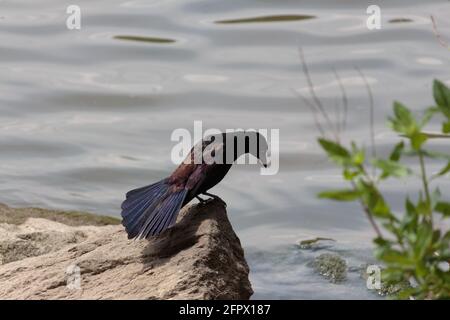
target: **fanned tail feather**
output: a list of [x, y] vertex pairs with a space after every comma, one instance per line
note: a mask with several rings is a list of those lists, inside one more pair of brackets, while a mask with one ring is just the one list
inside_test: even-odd
[[146, 238], [157, 235], [174, 224], [179, 211], [180, 210], [184, 200], [187, 193], [187, 190], [184, 189], [179, 191], [168, 194], [158, 205], [148, 217], [145, 222], [139, 234], [139, 238]]
[[144, 238], [159, 234], [174, 223], [188, 190], [182, 190], [175, 192], [170, 191], [167, 179], [163, 179], [155, 184], [132, 190], [126, 194], [126, 199], [122, 204], [122, 222], [130, 239], [135, 237]]

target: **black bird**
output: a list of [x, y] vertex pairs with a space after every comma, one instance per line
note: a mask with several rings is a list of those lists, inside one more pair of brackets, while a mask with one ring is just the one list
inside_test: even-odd
[[[186, 158], [170, 176], [155, 183], [147, 186], [129, 191], [126, 195], [126, 199], [122, 204], [122, 222], [128, 234], [128, 238], [146, 238], [160, 234], [161, 232], [175, 224], [179, 210], [194, 198], [204, 201], [199, 195], [204, 195], [214, 198], [219, 198], [207, 192], [211, 188], [220, 182], [230, 169], [234, 161], [244, 154], [249, 153], [256, 157], [263, 166], [267, 168], [267, 160], [266, 156], [268, 149], [267, 141], [264, 136], [255, 131], [240, 131], [231, 133], [224, 133], [207, 137], [197, 143], [191, 150]], [[216, 159], [215, 163], [211, 159]]]

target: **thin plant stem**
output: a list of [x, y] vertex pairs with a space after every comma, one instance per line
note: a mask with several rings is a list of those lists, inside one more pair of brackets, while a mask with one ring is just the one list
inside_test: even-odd
[[335, 69], [333, 69], [334, 74], [337, 81], [339, 85], [342, 95], [343, 112], [341, 128], [342, 131], [345, 131], [346, 127], [347, 118], [348, 110], [348, 99], [345, 88], [339, 75]]
[[448, 139], [450, 138], [450, 134], [441, 133], [431, 132], [421, 132], [424, 134], [429, 138], [432, 139]]
[[[372, 90], [366, 78], [364, 73], [357, 67], [355, 67], [355, 68], [363, 80], [364, 83], [369, 97], [369, 107], [370, 113], [369, 111], [370, 131], [371, 151], [371, 155], [373, 159], [375, 159], [377, 155], [375, 143], [374, 112], [374, 100]], [[376, 174], [376, 169], [373, 165], [372, 168], [372, 175], [375, 176]]]
[[[425, 193], [427, 204], [430, 209], [431, 204], [431, 198], [429, 190], [429, 187], [427, 179], [425, 163], [423, 154], [420, 149], [419, 152], [419, 158], [422, 182]], [[433, 220], [432, 211], [431, 208], [429, 211], [429, 216], [431, 224], [433, 224]]]
[[430, 16], [432, 22], [433, 30], [435, 36], [441, 46], [445, 48], [450, 49], [450, 45], [449, 44], [441, 35], [438, 30], [437, 25], [437, 24], [433, 15]]
[[[359, 201], [368, 219], [378, 238], [383, 239], [383, 235], [382, 235], [381, 231], [375, 221], [372, 214], [369, 209], [360, 198]], [[356, 185], [354, 181], [351, 181], [352, 186], [355, 191], [356, 189]]]
[[334, 107], [336, 123], [336, 131], [338, 136], [342, 135], [341, 134], [341, 130], [340, 119], [341, 118], [340, 113], [340, 109], [337, 101], [334, 102]]
[[319, 120], [317, 113], [317, 109], [315, 107], [313, 103], [312, 103], [305, 97], [297, 91], [293, 89], [292, 88], [292, 92], [303, 100], [306, 105], [310, 108], [313, 115], [314, 120], [316, 127], [319, 131], [322, 137], [325, 137], [325, 131]]
[[371, 145], [371, 149], [372, 157], [375, 158], [376, 156], [375, 138], [374, 119], [374, 100], [372, 91], [367, 79], [362, 71], [357, 67], [355, 67], [357, 71], [363, 80], [369, 97], [370, 107], [370, 116], [369, 114], [370, 120], [370, 127]]
[[326, 124], [331, 128], [333, 134], [334, 134], [336, 141], [339, 141], [339, 135], [336, 131], [336, 129], [333, 125], [333, 124], [323, 106], [323, 105], [320, 100], [317, 96], [314, 87], [309, 71], [308, 67], [306, 63], [302, 49], [300, 47], [299, 52], [299, 53], [302, 65], [303, 71], [305, 75], [310, 93], [311, 97], [320, 113], [325, 120]]

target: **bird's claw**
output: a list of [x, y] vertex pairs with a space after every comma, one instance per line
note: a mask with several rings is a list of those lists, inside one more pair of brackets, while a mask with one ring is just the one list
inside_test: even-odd
[[216, 200], [223, 204], [225, 208], [226, 206], [227, 208], [227, 206], [226, 202], [219, 197], [219, 196], [206, 192], [204, 192], [203, 195], [210, 197], [210, 198], [206, 200], [206, 202], [210, 202]]
[[206, 200], [197, 195], [196, 197], [200, 203], [202, 205], [208, 202], [209, 200], [210, 199]]

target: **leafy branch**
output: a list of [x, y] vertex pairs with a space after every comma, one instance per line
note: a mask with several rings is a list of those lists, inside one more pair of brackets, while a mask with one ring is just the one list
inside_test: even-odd
[[[432, 191], [432, 183], [450, 173], [450, 155], [433, 152], [427, 149], [427, 143], [430, 139], [447, 137], [450, 132], [450, 89], [436, 79], [432, 88], [436, 106], [428, 107], [418, 120], [409, 109], [400, 102], [395, 102], [393, 106], [393, 115], [388, 119], [391, 129], [404, 138], [394, 146], [388, 158], [379, 157], [373, 152], [367, 157], [365, 149], [352, 142], [346, 147], [338, 139], [332, 140], [322, 137], [317, 140], [331, 160], [342, 169], [343, 178], [349, 182], [349, 188], [321, 192], [318, 197], [341, 201], [359, 201], [377, 235], [374, 240], [376, 257], [387, 266], [382, 275], [387, 284], [412, 283], [409, 288], [400, 287], [396, 295], [400, 298], [436, 299], [450, 298], [450, 274], [448, 270], [450, 258], [450, 233], [434, 223], [435, 216], [439, 215], [440, 221], [450, 218], [450, 203], [443, 199], [438, 187]], [[380, 184], [385, 180], [391, 178], [403, 178], [411, 175], [415, 172], [400, 161], [405, 157], [417, 157], [421, 187], [415, 202], [406, 196], [404, 214], [394, 213], [380, 190]], [[441, 170], [431, 177], [427, 174], [426, 159], [438, 159], [447, 161]], [[423, 130], [433, 117], [439, 117], [442, 121], [441, 132], [431, 135]], [[388, 235], [383, 236], [378, 223]], [[372, 174], [368, 174], [372, 168]]]

